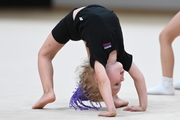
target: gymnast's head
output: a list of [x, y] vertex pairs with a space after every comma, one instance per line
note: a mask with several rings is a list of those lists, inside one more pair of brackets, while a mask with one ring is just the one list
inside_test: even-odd
[[[88, 99], [92, 101], [97, 102], [103, 101], [103, 100], [98, 87], [98, 78], [96, 76], [94, 69], [90, 66], [89, 61], [90, 60], [86, 60], [88, 59], [84, 60], [83, 64], [79, 66], [78, 67], [76, 71], [78, 71], [79, 83], [82, 88], [83, 93], [89, 93], [84, 95], [88, 98]], [[110, 80], [111, 85], [112, 93], [113, 96], [117, 94], [119, 92], [121, 85], [121, 83], [124, 79], [124, 70], [122, 64], [119, 62], [114, 62], [116, 63], [106, 66], [106, 71], [108, 76]]]

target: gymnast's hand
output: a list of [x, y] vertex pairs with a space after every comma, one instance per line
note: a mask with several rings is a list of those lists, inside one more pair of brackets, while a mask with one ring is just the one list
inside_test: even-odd
[[98, 116], [109, 117], [115, 117], [116, 115], [116, 111], [108, 112], [110, 111], [102, 111], [104, 112], [100, 112], [98, 115]]
[[123, 108], [124, 111], [137, 112], [143, 111], [147, 110], [140, 106], [129, 106], [124, 109]]

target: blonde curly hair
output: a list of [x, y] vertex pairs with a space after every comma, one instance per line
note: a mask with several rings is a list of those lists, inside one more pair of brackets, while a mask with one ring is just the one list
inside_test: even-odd
[[88, 58], [87, 60], [86, 58], [83, 62], [83, 64], [77, 67], [76, 72], [80, 72], [78, 74], [79, 79], [79, 83], [82, 88], [83, 93], [85, 97], [86, 97], [91, 101], [95, 102], [99, 102], [103, 101], [103, 99], [99, 90], [97, 83], [95, 83], [94, 76], [93, 78], [95, 71], [94, 73], [94, 69], [90, 66]]

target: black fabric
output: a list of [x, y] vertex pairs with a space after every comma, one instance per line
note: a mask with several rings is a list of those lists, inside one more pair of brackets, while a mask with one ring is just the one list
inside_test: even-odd
[[77, 33], [73, 26], [74, 26], [73, 21], [74, 23], [73, 18], [73, 11], [75, 10], [73, 10], [66, 16], [53, 28], [52, 33], [53, 36], [56, 41], [62, 44], [63, 44], [67, 43], [70, 39], [76, 41], [81, 40], [81, 36]]
[[89, 48], [90, 52], [90, 64], [93, 69], [94, 67], [94, 63], [97, 59], [105, 68], [110, 53], [114, 50], [117, 50], [117, 61], [121, 62], [122, 63], [125, 70], [128, 71], [130, 68], [132, 61], [132, 55], [128, 54], [124, 49], [123, 37], [118, 17], [114, 14], [114, 12], [107, 9], [101, 6], [97, 5], [90, 5], [78, 12], [76, 16], [74, 22], [72, 17], [73, 11], [70, 12], [66, 17], [62, 19], [52, 31], [53, 37], [60, 43], [64, 44], [69, 41], [69, 39], [76, 41], [81, 39], [85, 41], [86, 41], [86, 46]]

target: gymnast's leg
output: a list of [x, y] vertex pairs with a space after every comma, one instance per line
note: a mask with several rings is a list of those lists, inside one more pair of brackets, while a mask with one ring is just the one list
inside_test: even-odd
[[[171, 20], [163, 30], [160, 34], [159, 38], [160, 44], [161, 63], [162, 67], [162, 84], [149, 89], [147, 90], [148, 94], [157, 95], [174, 95], [173, 77], [174, 61], [174, 55], [172, 47], [172, 43], [176, 37], [180, 35], [180, 12], [178, 12]], [[175, 83], [175, 88], [180, 88], [180, 81], [179, 84]]]

